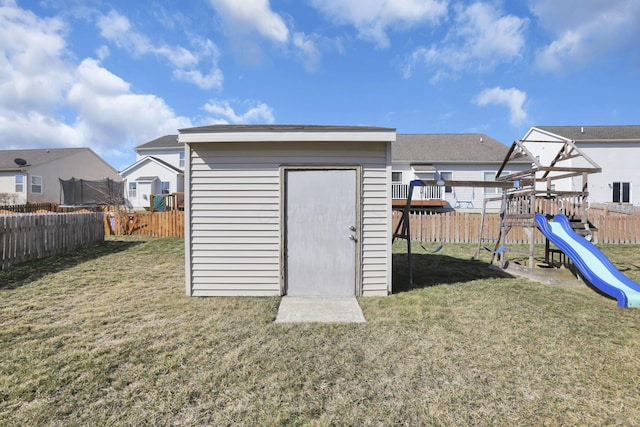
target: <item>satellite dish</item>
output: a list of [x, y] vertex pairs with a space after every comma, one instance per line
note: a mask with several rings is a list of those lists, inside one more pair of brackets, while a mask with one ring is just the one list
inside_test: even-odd
[[17, 165], [22, 167], [27, 165], [27, 161], [21, 158], [15, 158], [14, 161]]

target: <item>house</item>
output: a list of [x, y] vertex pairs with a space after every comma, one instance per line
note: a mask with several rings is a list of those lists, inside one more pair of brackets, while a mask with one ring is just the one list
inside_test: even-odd
[[185, 219], [186, 293], [191, 296], [263, 296], [272, 295], [311, 296], [388, 295], [391, 291], [391, 145], [396, 137], [395, 130], [389, 128], [348, 126], [247, 125], [214, 125], [180, 130], [179, 142], [185, 144]]
[[173, 134], [161, 137], [136, 147], [136, 162], [119, 173], [125, 182], [125, 195], [128, 207], [135, 209], [146, 209], [152, 205], [151, 195], [182, 193], [184, 189], [184, 145], [178, 142], [178, 135]]
[[[412, 197], [413, 208], [436, 211], [445, 211], [456, 210], [478, 212], [482, 210], [485, 197], [499, 198], [501, 194], [500, 188], [485, 188], [481, 187], [483, 181], [495, 181], [496, 175], [510, 147], [484, 134], [397, 134], [397, 138], [392, 147], [393, 164], [392, 169], [392, 195], [394, 208], [405, 207], [410, 182], [416, 179], [432, 181], [442, 181], [442, 185], [425, 186], [415, 188]], [[514, 161], [509, 165], [513, 170], [503, 172], [506, 174], [526, 169], [530, 163]], [[486, 204], [488, 210], [500, 209], [500, 200]], [[475, 186], [467, 185], [447, 185], [448, 181], [473, 182]]]
[[[639, 205], [640, 199], [634, 200], [633, 183], [640, 183], [640, 170], [637, 165], [640, 160], [640, 126], [534, 126], [528, 130], [520, 141], [525, 144], [530, 152], [543, 164], [550, 164], [556, 155], [558, 143], [565, 143], [575, 147], [581, 152], [581, 156], [566, 155], [563, 160], [566, 165], [573, 168], [586, 167], [595, 164], [601, 168], [601, 172], [588, 176], [588, 202], [593, 203], [607, 203]], [[582, 175], [557, 180], [554, 185], [555, 191], [581, 191], [583, 183]]]
[[[64, 203], [64, 196], [60, 180], [74, 181], [79, 180], [108, 182], [105, 186], [106, 192], [110, 187], [109, 182], [121, 182], [117, 171], [89, 148], [53, 148], [43, 149], [0, 150], [0, 200], [0, 204], [49, 203]], [[109, 195], [104, 192], [98, 192], [90, 197], [85, 197], [83, 202], [81, 198], [75, 198], [81, 202], [73, 204], [97, 204], [109, 203]]]

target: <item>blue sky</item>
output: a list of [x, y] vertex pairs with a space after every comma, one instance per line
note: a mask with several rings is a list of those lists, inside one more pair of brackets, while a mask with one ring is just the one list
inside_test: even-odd
[[119, 171], [135, 161], [133, 147], [182, 128], [219, 123], [244, 124], [257, 123], [384, 126], [396, 128], [398, 133], [485, 133], [507, 144], [523, 135], [533, 125], [640, 125], [640, 0], [501, 0], [491, 1], [418, 0], [136, 0], [0, 0], [0, 143], [4, 149], [89, 146]]

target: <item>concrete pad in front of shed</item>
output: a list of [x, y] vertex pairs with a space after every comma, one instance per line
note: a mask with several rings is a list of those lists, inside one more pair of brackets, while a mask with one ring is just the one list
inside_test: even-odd
[[284, 296], [281, 301], [275, 322], [281, 323], [290, 322], [354, 323], [361, 323], [366, 322], [362, 311], [355, 297], [304, 297]]

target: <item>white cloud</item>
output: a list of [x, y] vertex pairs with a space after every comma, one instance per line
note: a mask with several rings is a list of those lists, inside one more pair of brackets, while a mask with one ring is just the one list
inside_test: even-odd
[[[65, 24], [58, 19], [41, 18], [10, 3], [5, 3], [0, 9], [0, 137], [6, 149], [72, 147], [77, 146], [90, 147], [100, 155], [116, 159], [131, 159], [133, 146], [167, 133], [175, 133], [178, 128], [192, 126], [188, 118], [178, 116], [162, 99], [153, 95], [133, 93], [128, 83], [101, 66], [97, 59], [86, 59], [79, 64], [74, 63], [71, 55], [67, 52]], [[108, 49], [100, 48], [99, 56], [108, 56]], [[118, 168], [127, 165], [113, 164]]]
[[274, 12], [270, 6], [269, 0], [209, 0], [211, 4], [216, 10], [223, 20], [226, 29], [232, 35], [238, 36], [244, 34], [255, 32], [267, 39], [279, 43], [286, 43], [289, 38], [289, 31], [281, 16]]
[[223, 100], [211, 100], [204, 106], [204, 110], [211, 115], [207, 121], [215, 124], [251, 124], [274, 123], [274, 118], [272, 109], [264, 103], [256, 103], [243, 114], [239, 114], [235, 112], [229, 101]]
[[478, 2], [466, 7], [459, 5], [454, 6], [455, 18], [446, 37], [440, 45], [434, 44], [428, 47], [421, 47], [413, 51], [409, 57], [403, 71], [404, 77], [409, 77], [416, 66], [426, 65], [434, 70], [434, 81], [463, 70], [472, 69], [483, 71], [494, 69], [498, 64], [515, 61], [521, 58], [525, 43], [524, 34], [528, 21], [513, 15], [506, 15], [501, 11], [491, 4]]
[[71, 80], [69, 74], [73, 68], [63, 59], [68, 53], [64, 36], [67, 30], [63, 22], [55, 18], [41, 19], [30, 12], [18, 8], [7, 2], [4, 6], [0, 6], [0, 112], [25, 113], [34, 109], [50, 112], [54, 109], [61, 95], [69, 85]]
[[528, 120], [528, 115], [524, 108], [527, 96], [526, 93], [514, 88], [504, 89], [500, 87], [496, 87], [484, 90], [475, 97], [472, 102], [479, 106], [486, 106], [491, 104], [505, 106], [509, 109], [510, 115], [510, 123], [513, 125], [518, 125], [522, 124]]
[[222, 86], [221, 85], [223, 80], [222, 72], [218, 69], [214, 68], [207, 74], [202, 74], [202, 72], [198, 70], [184, 70], [180, 69], [174, 70], [173, 75], [179, 80], [192, 83], [202, 89], [208, 89]]
[[307, 36], [303, 33], [296, 32], [293, 36], [292, 43], [297, 48], [306, 70], [311, 72], [316, 71], [321, 57], [321, 54], [312, 37]]
[[560, 2], [553, 0], [539, 0], [531, 5], [532, 12], [538, 18], [540, 25], [556, 38], [537, 52], [537, 65], [543, 69], [558, 71], [586, 64], [609, 52], [626, 49], [625, 54], [637, 54], [637, 44], [640, 37], [640, 3], [636, 0], [612, 0], [604, 2], [597, 0], [567, 0]]
[[64, 37], [67, 30], [63, 22], [55, 18], [39, 18], [31, 12], [18, 8], [14, 2], [4, 2], [0, 9], [0, 139], [3, 143], [3, 148], [20, 148], [44, 145], [55, 146], [73, 146], [81, 143], [74, 128], [62, 122], [54, 117], [59, 111], [64, 95], [72, 83], [72, 77], [74, 66], [65, 59], [68, 54]]
[[366, 1], [358, 0], [311, 0], [312, 5], [339, 24], [353, 25], [358, 31], [360, 38], [374, 42], [379, 48], [387, 48], [390, 43], [386, 32], [391, 28], [402, 29], [426, 22], [435, 22], [446, 15], [448, 0], [370, 0]]
[[211, 68], [206, 74], [200, 70], [195, 68], [186, 69], [180, 68], [174, 70], [173, 75], [179, 80], [189, 82], [194, 84], [201, 89], [221, 88], [224, 80], [223, 73], [216, 65], [220, 54], [216, 45], [210, 40], [194, 36], [191, 41], [201, 56], [211, 59]]
[[[173, 75], [178, 79], [194, 84], [202, 89], [222, 88], [223, 75], [217, 64], [219, 53], [217, 48], [211, 40], [194, 37], [192, 41], [195, 45], [195, 50], [189, 50], [181, 46], [175, 46], [164, 44], [156, 45], [145, 35], [134, 30], [128, 18], [115, 11], [111, 11], [106, 15], [100, 16], [97, 21], [97, 25], [103, 37], [112, 42], [118, 47], [124, 49], [132, 55], [138, 57], [151, 54], [164, 58], [175, 68]], [[208, 74], [204, 74], [199, 68], [202, 62], [210, 64]]]
[[[318, 68], [324, 51], [336, 51], [342, 54], [343, 48], [341, 38], [329, 38], [317, 33], [294, 32], [290, 29], [282, 15], [275, 12], [271, 7], [269, 0], [247, 0], [243, 1], [229, 0], [208, 0], [216, 11], [234, 53], [242, 62], [255, 65], [262, 63], [264, 50], [263, 39], [272, 42], [282, 53], [291, 54], [297, 58], [308, 72], [315, 72]], [[290, 26], [294, 28], [291, 19]]]
[[[62, 20], [47, 18], [41, 18], [6, 1], [0, 8], [0, 138], [4, 149], [74, 147], [89, 147], [119, 170], [128, 166], [134, 157], [133, 147], [165, 134], [176, 133], [178, 129], [195, 126], [190, 118], [178, 115], [163, 99], [153, 94], [135, 93], [129, 82], [104, 67], [100, 61], [109, 56], [109, 49], [103, 46], [96, 49], [96, 58], [86, 58], [78, 62], [67, 50], [67, 28]], [[263, 103], [251, 103], [244, 113], [236, 113], [227, 101], [211, 101], [204, 108], [212, 117], [196, 124], [207, 124], [213, 121], [237, 123], [273, 123], [274, 117], [271, 108]], [[177, 72], [186, 73], [180, 78], [196, 81], [201, 80], [200, 85], [205, 86], [214, 83], [203, 81], [216, 75], [216, 67], [208, 75], [189, 68], [178, 68]], [[204, 39], [194, 39], [198, 52], [212, 58], [218, 54], [214, 43]], [[140, 54], [149, 53], [145, 49], [155, 47], [140, 37], [129, 49]], [[116, 23], [119, 30], [109, 33], [113, 40], [120, 40], [118, 31], [128, 28], [124, 21], [117, 18]]]
[[95, 59], [85, 59], [78, 67], [75, 74], [75, 83], [68, 93], [66, 100], [68, 105], [77, 111], [76, 128], [82, 130], [85, 141], [90, 142], [92, 146], [107, 149], [117, 143], [135, 138], [149, 140], [166, 133], [175, 133], [178, 128], [191, 126], [191, 121], [183, 117], [177, 117], [172, 109], [158, 96], [147, 94], [135, 94], [131, 92], [129, 84], [104, 68]]
[[282, 16], [272, 10], [268, 0], [245, 0], [241, 1], [231, 0], [208, 0], [217, 13], [217, 24], [222, 26], [234, 56], [245, 64], [258, 65], [263, 62], [264, 52], [264, 46], [262, 42], [266, 39], [278, 48], [288, 47], [290, 39], [289, 30]]

